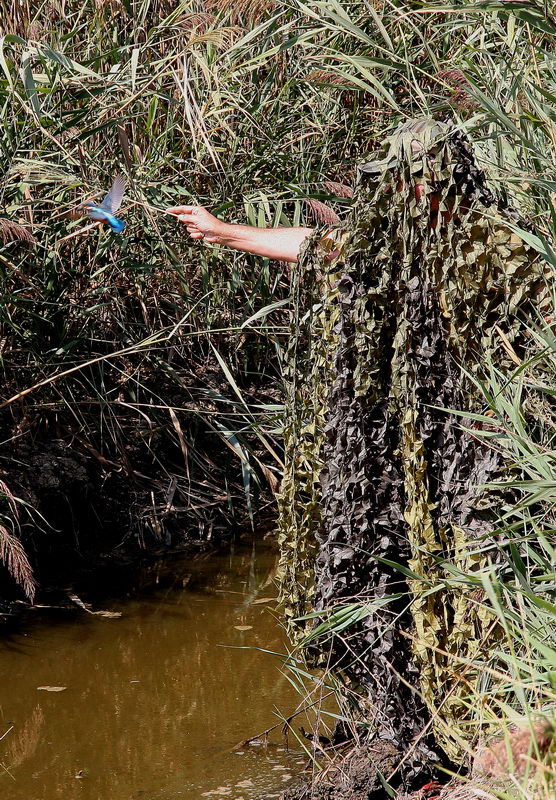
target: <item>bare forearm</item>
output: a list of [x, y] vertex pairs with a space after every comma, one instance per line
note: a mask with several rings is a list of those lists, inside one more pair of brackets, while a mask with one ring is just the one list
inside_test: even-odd
[[214, 244], [224, 245], [271, 259], [282, 261], [296, 262], [302, 242], [312, 233], [312, 229], [301, 227], [260, 228], [243, 225], [225, 223], [200, 206], [178, 206], [167, 209], [168, 213], [175, 214], [181, 222], [185, 223], [187, 231], [192, 238]]
[[298, 227], [260, 228], [244, 225], [228, 224], [219, 237], [219, 243], [242, 251], [251, 253], [271, 259], [292, 262], [297, 260], [300, 247], [303, 242], [312, 232], [311, 228]]

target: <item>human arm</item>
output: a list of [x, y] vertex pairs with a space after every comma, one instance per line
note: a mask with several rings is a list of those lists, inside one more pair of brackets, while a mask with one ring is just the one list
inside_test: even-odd
[[291, 262], [296, 262], [302, 242], [314, 231], [310, 228], [300, 227], [259, 228], [245, 225], [229, 224], [217, 219], [206, 209], [200, 206], [179, 206], [167, 209], [168, 213], [176, 215], [178, 219], [186, 224], [186, 228], [191, 238], [231, 247], [246, 252], [272, 259]]

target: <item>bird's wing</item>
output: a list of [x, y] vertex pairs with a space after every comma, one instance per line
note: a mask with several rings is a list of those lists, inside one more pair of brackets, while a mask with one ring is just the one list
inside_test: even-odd
[[125, 187], [125, 180], [122, 176], [118, 175], [115, 178], [110, 190], [100, 205], [110, 213], [114, 214], [119, 208], [123, 198]]

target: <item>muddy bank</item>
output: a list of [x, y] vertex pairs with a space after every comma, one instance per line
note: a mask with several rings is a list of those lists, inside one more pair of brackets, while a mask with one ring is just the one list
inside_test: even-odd
[[400, 753], [393, 743], [378, 741], [366, 746], [352, 747], [343, 753], [336, 754], [332, 761], [312, 780], [299, 780], [285, 792], [283, 800], [388, 800], [389, 796], [384, 785], [385, 778], [393, 773], [400, 758]]
[[[401, 773], [399, 768], [403, 753], [400, 743], [377, 738], [367, 743], [356, 745], [350, 743], [329, 752], [329, 760], [325, 759], [321, 762], [322, 770], [311, 778], [300, 779], [290, 786], [284, 795], [283, 800], [391, 800], [394, 795], [397, 800], [425, 800], [429, 797], [427, 784], [421, 779], [416, 781], [415, 792], [411, 791], [407, 794], [401, 788]], [[446, 782], [447, 778], [439, 771], [432, 771], [430, 776], [431, 796], [437, 794], [441, 782]]]
[[544, 769], [553, 761], [556, 744], [554, 723], [545, 716], [534, 720], [523, 718], [501, 726], [499, 735], [477, 742], [462, 764], [446, 763], [431, 773], [429, 780], [417, 782], [417, 786], [402, 790], [399, 786], [400, 749], [393, 743], [378, 739], [368, 745], [353, 747], [344, 754], [340, 753], [311, 781], [298, 781], [289, 788], [282, 800], [392, 800], [472, 800], [477, 797], [486, 800], [496, 800], [501, 797], [514, 797], [519, 781], [528, 786], [534, 797], [542, 782], [540, 765]]

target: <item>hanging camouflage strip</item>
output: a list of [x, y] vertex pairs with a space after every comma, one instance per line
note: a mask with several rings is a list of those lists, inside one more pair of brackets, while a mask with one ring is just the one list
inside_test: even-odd
[[[373, 600], [397, 593], [406, 594], [363, 621], [358, 633], [337, 648], [336, 662], [365, 686], [372, 699], [380, 735], [413, 748], [405, 766], [409, 772], [430, 754], [424, 734], [431, 722], [444, 748], [454, 756], [461, 740], [455, 723], [468, 715], [464, 697], [481, 677], [455, 659], [470, 659], [493, 633], [492, 624], [466, 591], [445, 587], [443, 560], [470, 572], [483, 565], [478, 541], [494, 530], [489, 511], [495, 499], [479, 488], [501, 472], [500, 456], [463, 429], [459, 419], [441, 409], [484, 411], [484, 404], [471, 376], [479, 377], [488, 360], [504, 373], [512, 368], [509, 353], [525, 355], [522, 323], [544, 290], [545, 280], [537, 255], [505, 222], [527, 228], [527, 224], [490, 191], [465, 138], [449, 126], [426, 119], [404, 124], [387, 141], [379, 159], [361, 167], [352, 215], [325, 244], [318, 233], [308, 243], [296, 273], [297, 310], [292, 332], [286, 444], [287, 466], [280, 503], [280, 535], [282, 558], [282, 596], [293, 616], [305, 612], [310, 603], [320, 611], [355, 598]], [[388, 561], [406, 565], [407, 577]]]
[[[324, 424], [328, 387], [332, 378], [331, 354], [335, 352], [337, 338], [332, 331], [338, 317], [336, 276], [320, 266], [315, 255], [330, 249], [322, 240], [322, 231], [317, 231], [304, 245], [301, 258], [303, 270], [296, 269], [292, 277], [292, 295], [294, 310], [285, 374], [286, 380], [286, 409], [284, 435], [286, 446], [286, 463], [278, 501], [278, 539], [280, 550], [280, 601], [287, 617], [294, 620], [311, 610], [314, 597], [316, 544], [322, 521], [320, 477], [323, 465], [321, 458], [324, 441]], [[291, 627], [292, 637], [299, 638], [302, 626]]]

